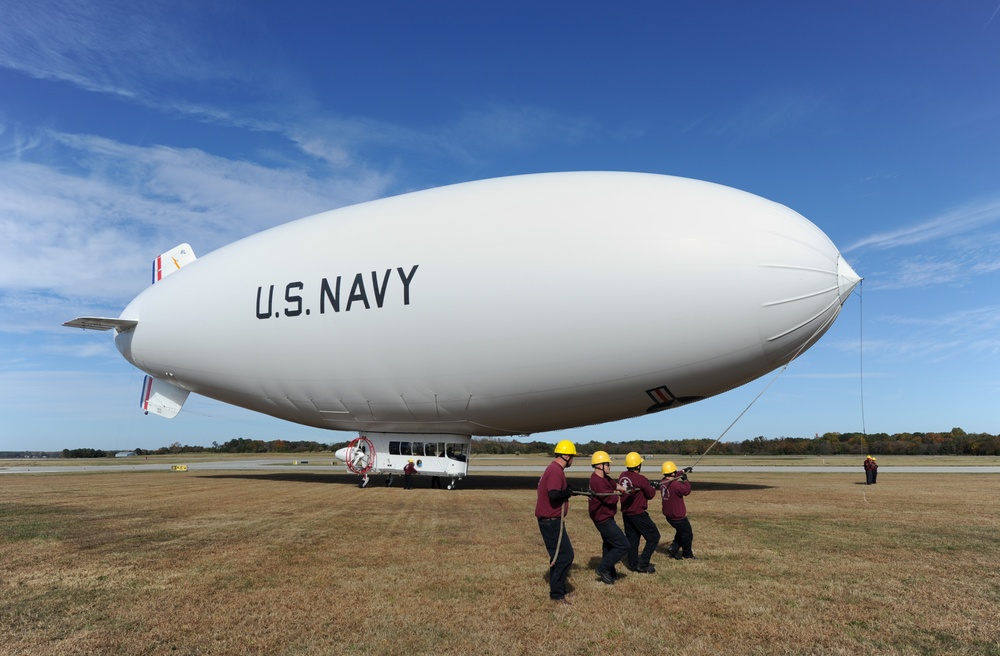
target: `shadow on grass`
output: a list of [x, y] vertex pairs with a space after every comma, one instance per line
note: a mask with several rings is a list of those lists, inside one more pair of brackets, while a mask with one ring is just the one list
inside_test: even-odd
[[[359, 477], [351, 474], [312, 472], [271, 472], [259, 473], [198, 474], [199, 478], [248, 480], [284, 482], [297, 482], [307, 484], [332, 484], [358, 486]], [[469, 490], [533, 490], [537, 488], [538, 478], [534, 476], [471, 476], [458, 481], [454, 491]], [[770, 489], [775, 486], [749, 483], [734, 483], [707, 481], [692, 481], [692, 488], [696, 491], [741, 491]], [[433, 492], [444, 491], [431, 489], [431, 477], [419, 475], [414, 477], [414, 489], [425, 489]], [[580, 490], [588, 488], [588, 479], [568, 477], [570, 488]], [[387, 477], [383, 475], [371, 476], [369, 487], [384, 487]], [[397, 475], [393, 478], [392, 487], [402, 489], [402, 476]], [[442, 484], [447, 485], [448, 481], [447, 477], [441, 477]]]

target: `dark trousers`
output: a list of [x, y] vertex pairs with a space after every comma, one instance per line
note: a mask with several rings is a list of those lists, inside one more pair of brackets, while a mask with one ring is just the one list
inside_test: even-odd
[[[566, 581], [570, 567], [574, 559], [574, 552], [568, 535], [560, 519], [550, 520], [540, 520], [538, 522], [540, 532], [549, 555], [549, 562], [553, 564], [550, 569], [550, 599], [559, 600], [564, 598], [566, 594]], [[562, 539], [557, 555], [556, 547], [559, 542], [560, 529], [562, 529]]]
[[[624, 532], [629, 544], [626, 560], [630, 568], [634, 569], [638, 568], [642, 569], [649, 565], [651, 557], [655, 551], [660, 539], [660, 534], [655, 524], [646, 511], [635, 515], [623, 515]], [[647, 542], [640, 556], [638, 548], [641, 536]]]
[[412, 489], [412, 483], [413, 479], [412, 474], [404, 473], [404, 489]]
[[667, 519], [668, 523], [675, 529], [675, 533], [673, 541], [678, 544], [682, 551], [682, 556], [690, 558], [693, 554], [692, 550], [693, 534], [693, 530], [687, 517], [679, 520]]
[[875, 472], [869, 469], [865, 470], [866, 478], [866, 484], [870, 485], [874, 483], [875, 477]]
[[602, 550], [603, 556], [598, 566], [598, 571], [610, 572], [621, 559], [626, 556], [629, 546], [628, 540], [613, 518], [595, 525], [602, 537]]

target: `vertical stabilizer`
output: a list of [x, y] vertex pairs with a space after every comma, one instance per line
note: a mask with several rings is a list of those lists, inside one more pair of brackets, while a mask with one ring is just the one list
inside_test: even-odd
[[152, 283], [154, 284], [196, 259], [195, 255], [189, 244], [183, 243], [164, 253], [154, 259], [152, 270]]
[[189, 394], [188, 390], [181, 389], [165, 381], [146, 375], [143, 385], [141, 404], [143, 411], [147, 414], [151, 412], [166, 418], [173, 418], [179, 413]]

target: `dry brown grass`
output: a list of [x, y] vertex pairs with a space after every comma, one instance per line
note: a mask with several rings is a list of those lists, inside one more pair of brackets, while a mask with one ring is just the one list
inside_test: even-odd
[[[138, 473], [0, 476], [0, 654], [667, 654], [1000, 654], [1000, 536], [997, 505], [1000, 477], [985, 475], [883, 475], [875, 488], [859, 485], [859, 474], [700, 474], [689, 502], [698, 561], [677, 562], [658, 552], [654, 576], [632, 574], [612, 587], [597, 584], [593, 569], [601, 547], [582, 500], [574, 499], [568, 525], [577, 556], [570, 578], [573, 605], [552, 605], [543, 579], [548, 561], [532, 515], [536, 476], [475, 476], [455, 491], [372, 487], [360, 490], [347, 475], [293, 472], [274, 473]], [[569, 470], [582, 485], [589, 470]], [[669, 538], [666, 522], [656, 514], [661, 531]]]

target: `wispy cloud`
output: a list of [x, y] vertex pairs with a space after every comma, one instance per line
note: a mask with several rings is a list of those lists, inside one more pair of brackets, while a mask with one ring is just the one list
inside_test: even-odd
[[336, 167], [344, 167], [367, 153], [391, 151], [398, 157], [406, 154], [468, 163], [487, 159], [495, 153], [535, 149], [540, 144], [574, 144], [591, 137], [600, 128], [592, 119], [579, 116], [569, 116], [540, 106], [492, 104], [467, 109], [451, 120], [436, 125], [413, 127], [362, 118], [341, 118], [329, 116], [314, 116], [286, 126], [276, 127], [303, 151]]
[[[915, 288], [949, 284], [964, 285], [976, 278], [1000, 270], [1000, 199], [989, 199], [963, 206], [927, 220], [891, 231], [874, 234], [854, 242], [844, 250], [845, 254], [855, 253], [854, 260], [868, 272], [866, 276], [869, 289], [874, 290]], [[866, 265], [862, 260], [867, 257], [872, 259], [872, 264]], [[876, 260], [873, 253], [881, 253]]]
[[[540, 143], [576, 143], [598, 127], [586, 117], [567, 116], [541, 106], [495, 104], [472, 107], [437, 125], [406, 126], [364, 117], [338, 115], [335, 107], [320, 106], [315, 99], [311, 83], [271, 43], [266, 26], [250, 11], [193, 3], [178, 11], [175, 3], [159, 2], [118, 6], [73, 0], [43, 0], [15, 5], [5, 17], [6, 30], [0, 30], [0, 65], [35, 78], [61, 81], [89, 91], [115, 96], [164, 114], [277, 135], [294, 145], [304, 154], [339, 170], [368, 160], [364, 153], [396, 152], [471, 161], [493, 152], [535, 147]], [[240, 24], [230, 35], [231, 44], [218, 42], [228, 34], [208, 27], [220, 21], [219, 13], [226, 13], [225, 22]]]
[[[215, 11], [209, 4], [191, 3], [183, 5], [155, 0], [136, 5], [125, 2], [88, 2], [84, 0], [38, 0], [30, 3], [12, 3], [5, 7], [5, 28], [0, 34], [0, 65], [36, 78], [65, 81], [87, 90], [111, 94], [147, 104], [161, 103], [167, 95], [151, 91], [156, 88], [177, 89], [172, 83], [179, 81], [209, 85], [218, 82], [231, 89], [232, 82], [258, 77], [266, 59], [250, 58], [262, 66], [251, 69], [232, 56], [219, 56], [214, 53], [238, 51], [243, 60], [254, 51], [239, 43], [218, 44], [225, 34], [209, 31], [209, 20]], [[234, 12], [227, 20], [241, 22], [243, 30], [253, 30], [253, 24], [245, 18], [247, 14]], [[250, 43], [259, 44], [262, 39], [246, 39]], [[201, 46], [215, 41], [214, 49]]]
[[898, 229], [894, 231], [877, 233], [857, 241], [846, 248], [844, 252], [848, 253], [865, 248], [885, 249], [919, 244], [939, 240], [966, 233], [1000, 221], [1000, 199], [990, 199], [951, 210], [925, 221]]
[[989, 26], [989, 25], [997, 15], [998, 12], [1000, 12], [1000, 5], [999, 3], [996, 9], [995, 9], [988, 20], [984, 26], [984, 28]]
[[917, 359], [931, 361], [942, 361], [959, 357], [994, 357], [1000, 354], [1000, 306], [989, 305], [931, 317], [895, 316], [886, 317], [883, 321], [902, 329], [899, 338], [893, 340], [865, 341], [865, 353], [894, 358]]
[[527, 148], [539, 141], [562, 143], [578, 143], [597, 131], [597, 125], [591, 120], [580, 117], [568, 117], [543, 107], [529, 106], [492, 105], [471, 110], [462, 115], [454, 125], [445, 127], [442, 131], [441, 138], [450, 142], [464, 144], [464, 148], [471, 151], [501, 149], [519, 150]]
[[56, 149], [78, 163], [80, 171], [68, 171], [43, 163], [20, 161], [0, 162], [0, 255], [7, 265], [0, 269], [0, 287], [7, 289], [73, 289], [102, 280], [115, 280], [136, 266], [132, 253], [162, 249], [188, 239], [201, 244], [200, 251], [210, 250], [242, 236], [302, 216], [383, 195], [392, 180], [363, 169], [319, 179], [300, 169], [277, 168], [214, 156], [197, 149], [180, 149], [161, 146], [143, 147], [123, 144], [99, 137], [50, 132], [43, 137], [47, 147]]
[[[279, 167], [224, 158], [195, 149], [127, 145], [100, 137], [43, 131], [31, 140], [32, 149], [8, 142], [0, 151], [18, 155], [0, 163], [0, 306], [6, 315], [0, 331], [17, 333], [57, 328], [61, 322], [90, 310], [102, 314], [128, 300], [147, 284], [150, 258], [180, 242], [189, 241], [200, 255], [259, 230], [311, 214], [385, 195], [393, 179], [362, 168], [316, 177], [302, 167]], [[73, 171], [49, 162], [76, 162]]]
[[751, 138], [760, 138], [795, 128], [807, 122], [811, 125], [816, 122], [817, 117], [828, 114], [836, 105], [829, 95], [809, 89], [783, 89], [758, 94], [746, 100], [735, 114], [720, 118], [705, 117], [699, 118], [691, 128], [707, 129], [720, 135], [736, 135]]

